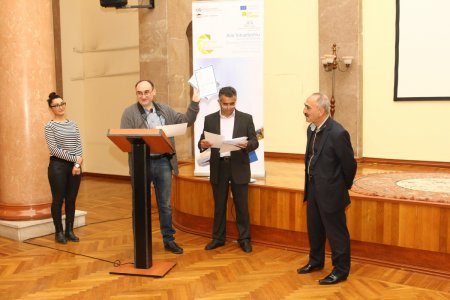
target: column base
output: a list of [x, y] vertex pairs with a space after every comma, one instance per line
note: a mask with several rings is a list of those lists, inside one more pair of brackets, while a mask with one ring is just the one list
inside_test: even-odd
[[[52, 218], [47, 218], [47, 219], [24, 221], [12, 221], [0, 220], [0, 236], [19, 241], [23, 241], [29, 239], [47, 235], [55, 232]], [[85, 211], [76, 210], [75, 215], [74, 224], [74, 228], [80, 227], [85, 225], [85, 217], [88, 213]], [[63, 227], [64, 223], [65, 215], [63, 215]]]

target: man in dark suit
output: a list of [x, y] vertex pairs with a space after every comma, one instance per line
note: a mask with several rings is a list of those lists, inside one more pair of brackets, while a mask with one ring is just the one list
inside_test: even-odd
[[[253, 120], [251, 115], [239, 111], [235, 109], [237, 97], [236, 90], [232, 87], [224, 87], [219, 92], [219, 98], [220, 110], [205, 117], [204, 126], [204, 130], [200, 138], [198, 145], [201, 152], [211, 147], [210, 164], [210, 180], [213, 192], [214, 200], [214, 220], [212, 237], [212, 241], [206, 245], [205, 250], [211, 250], [224, 245], [226, 236], [226, 212], [229, 187], [230, 182], [236, 214], [236, 221], [239, 234], [239, 242], [240, 246], [244, 252], [252, 252], [250, 240], [250, 225], [248, 207], [248, 184], [250, 181], [250, 162], [248, 153], [258, 148], [259, 143], [257, 139]], [[227, 140], [234, 138], [247, 137], [247, 140], [242, 142], [237, 145], [239, 150], [219, 153], [219, 148], [211, 148], [212, 144], [205, 138], [205, 131], [211, 133], [222, 135]]]
[[307, 203], [307, 224], [310, 247], [309, 260], [308, 264], [296, 270], [300, 275], [323, 269], [325, 257], [325, 242], [327, 237], [331, 247], [333, 270], [329, 275], [319, 281], [319, 284], [334, 284], [346, 280], [350, 270], [350, 239], [346, 221], [345, 209], [350, 202], [348, 190], [351, 188], [357, 167], [349, 134], [341, 125], [329, 116], [330, 102], [326, 96], [317, 92], [308, 97], [305, 103], [303, 112], [309, 125], [307, 131], [307, 143], [305, 157], [305, 180], [304, 199]]

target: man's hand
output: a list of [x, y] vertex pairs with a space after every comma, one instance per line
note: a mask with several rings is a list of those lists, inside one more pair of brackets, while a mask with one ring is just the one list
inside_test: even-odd
[[193, 92], [192, 101], [194, 102], [198, 102], [200, 101], [199, 90], [197, 88], [193, 88]]
[[206, 149], [211, 147], [213, 145], [210, 142], [205, 139], [204, 139], [200, 141], [200, 145], [202, 149]]
[[242, 149], [246, 149], [248, 144], [248, 141], [245, 141], [243, 142], [235, 145], [238, 147]]

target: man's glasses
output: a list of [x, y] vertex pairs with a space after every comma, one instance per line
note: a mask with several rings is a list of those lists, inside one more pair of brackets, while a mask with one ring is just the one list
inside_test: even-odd
[[151, 91], [149, 90], [144, 90], [146, 91], [141, 92], [143, 91], [138, 91], [136, 92], [137, 96], [144, 96], [142, 95], [146, 96], [150, 95]]
[[49, 107], [54, 108], [61, 108], [66, 106], [66, 102], [61, 102], [60, 104], [52, 105]]

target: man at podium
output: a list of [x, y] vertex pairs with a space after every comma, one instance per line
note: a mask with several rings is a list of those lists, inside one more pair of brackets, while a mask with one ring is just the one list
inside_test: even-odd
[[[136, 83], [135, 87], [137, 102], [127, 107], [122, 114], [121, 123], [120, 127], [124, 129], [133, 128], [155, 128], [158, 126], [186, 123], [190, 126], [195, 122], [199, 109], [199, 103], [200, 99], [195, 88], [192, 99], [185, 113], [177, 112], [166, 104], [154, 101], [156, 90], [154, 84], [149, 80], [141, 80]], [[165, 249], [173, 253], [178, 254], [183, 253], [183, 249], [175, 243], [174, 238], [175, 231], [172, 224], [171, 193], [172, 171], [178, 175], [178, 166], [177, 159], [175, 154], [149, 154], [147, 157], [147, 169], [148, 187], [153, 181], [159, 213], [160, 230], [162, 235]], [[131, 158], [131, 154], [129, 154], [130, 175], [132, 165]], [[175, 150], [175, 142], [172, 136], [170, 140], [173, 147]], [[132, 187], [134, 190], [134, 185], [132, 181]]]

